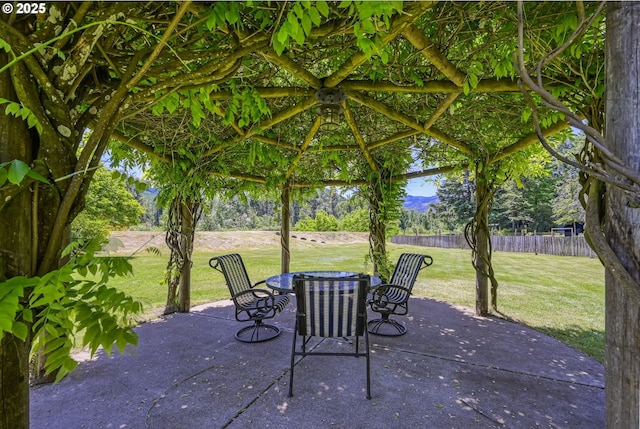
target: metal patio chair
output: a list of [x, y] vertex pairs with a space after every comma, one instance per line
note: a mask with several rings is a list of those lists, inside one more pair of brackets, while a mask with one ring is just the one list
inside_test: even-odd
[[403, 253], [400, 257], [389, 282], [373, 288], [369, 297], [369, 305], [374, 312], [380, 313], [380, 318], [368, 321], [368, 331], [374, 335], [397, 336], [405, 334], [407, 330], [406, 326], [391, 318], [390, 315], [406, 315], [408, 311], [408, 301], [414, 284], [418, 274], [422, 269], [432, 265], [433, 261], [432, 257], [427, 255]]
[[[293, 383], [295, 356], [323, 355], [328, 356], [366, 356], [366, 398], [371, 400], [370, 383], [370, 365], [369, 340], [366, 325], [367, 310], [366, 305], [366, 297], [369, 289], [370, 281], [369, 276], [363, 274], [347, 277], [317, 277], [300, 274], [293, 277], [297, 306], [296, 321], [292, 346], [289, 391], [289, 397], [293, 396]], [[307, 350], [307, 344], [312, 337], [335, 338], [343, 338], [354, 337], [355, 350], [351, 352], [324, 352]], [[364, 351], [359, 350], [360, 337], [364, 337]], [[301, 337], [300, 347], [297, 349], [298, 337]]]
[[264, 320], [272, 318], [286, 307], [291, 299], [286, 295], [278, 295], [267, 289], [256, 288], [256, 286], [265, 283], [265, 280], [252, 284], [249, 279], [245, 266], [239, 254], [231, 254], [211, 258], [209, 262], [210, 266], [224, 275], [228, 287], [235, 307], [235, 316], [237, 321], [242, 322], [252, 321], [253, 325], [242, 328], [234, 336], [239, 341], [252, 343], [266, 341], [277, 337], [281, 332], [280, 328], [273, 325], [265, 324]]

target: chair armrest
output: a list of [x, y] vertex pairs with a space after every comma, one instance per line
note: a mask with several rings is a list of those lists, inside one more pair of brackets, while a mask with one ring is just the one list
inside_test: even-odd
[[379, 305], [385, 305], [388, 303], [396, 304], [406, 302], [411, 294], [410, 290], [407, 288], [399, 285], [387, 284], [382, 284], [371, 288], [371, 295], [370, 302], [374, 302]]
[[241, 307], [248, 307], [246, 304], [242, 306], [242, 297], [246, 295], [250, 295], [253, 299], [252, 303], [251, 308], [268, 310], [275, 307], [275, 296], [271, 291], [264, 289], [257, 288], [253, 288], [248, 290], [242, 291], [232, 297]]
[[255, 288], [257, 286], [261, 284], [266, 284], [266, 280], [262, 280], [252, 285], [251, 288]]

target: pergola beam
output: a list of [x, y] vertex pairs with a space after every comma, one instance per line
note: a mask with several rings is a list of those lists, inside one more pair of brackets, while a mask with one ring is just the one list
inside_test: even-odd
[[114, 130], [111, 135], [111, 138], [120, 142], [130, 147], [146, 154], [154, 158], [165, 161], [169, 161], [170, 159], [160, 154], [155, 152], [154, 148], [142, 142], [134, 137], [129, 137], [125, 136], [119, 132]]
[[439, 140], [469, 155], [474, 155], [473, 150], [467, 145], [459, 141], [432, 127], [425, 129], [425, 126], [414, 119], [395, 110], [385, 104], [378, 101], [372, 98], [359, 93], [349, 91], [347, 94], [349, 98], [376, 111], [383, 114], [416, 130], [422, 132]]
[[[423, 86], [407, 86], [385, 81], [355, 80], [344, 80], [340, 85], [341, 89], [352, 91], [405, 93], [423, 94], [428, 93], [440, 93], [445, 94], [460, 93], [461, 89], [452, 82], [443, 80], [426, 81]], [[303, 87], [256, 87], [252, 88], [264, 99], [291, 97], [310, 97], [315, 95], [315, 89]], [[475, 88], [471, 89], [469, 93], [512, 93], [521, 92], [517, 82], [509, 79], [482, 79]], [[211, 100], [217, 101], [233, 99], [232, 91], [217, 91], [210, 94]]]
[[[528, 135], [511, 145], [504, 147], [489, 158], [489, 163], [493, 163], [501, 160], [506, 157], [511, 155], [535, 143], [539, 142], [539, 135], [535, 132]], [[543, 130], [542, 131], [544, 138], [568, 128], [570, 126], [568, 122], [564, 121], [561, 121]]]
[[[377, 48], [381, 49], [402, 33], [406, 27], [411, 25], [416, 20], [430, 9], [437, 2], [433, 1], [423, 1], [407, 3], [407, 8], [403, 13], [395, 16], [388, 31], [382, 41], [382, 45]], [[334, 87], [338, 85], [358, 67], [368, 60], [369, 56], [361, 51], [359, 51], [346, 61], [331, 75], [324, 80], [324, 87]]]
[[236, 172], [232, 173], [225, 173], [217, 171], [210, 171], [209, 173], [210, 175], [224, 178], [228, 178], [256, 183], [262, 184], [266, 184], [267, 182], [266, 178], [259, 176], [249, 174], [245, 173]]
[[300, 66], [294, 61], [286, 55], [277, 55], [272, 49], [262, 55], [273, 64], [283, 68], [297, 78], [306, 83], [313, 88], [317, 89], [322, 86], [322, 81], [305, 69]]
[[298, 152], [300, 151], [300, 148], [292, 144], [284, 142], [256, 134], [251, 137], [252, 139], [272, 146], [279, 147], [290, 150]]
[[[314, 96], [315, 92], [314, 88], [296, 87], [254, 87], [253, 89], [263, 98], [268, 99], [273, 98], [296, 97], [309, 97]], [[231, 100], [234, 94], [230, 91], [215, 91], [210, 94], [210, 100], [216, 101]]]
[[300, 160], [310, 145], [313, 138], [317, 132], [323, 120], [317, 116], [309, 131], [306, 135], [303, 143], [298, 153], [292, 161], [286, 174], [285, 177], [287, 181], [291, 178]]
[[366, 143], [357, 125], [351, 109], [347, 103], [343, 103], [345, 112], [345, 118], [347, 123], [351, 130], [360, 149], [364, 156], [372, 171], [377, 172], [379, 168], [378, 167], [377, 163], [370, 153], [366, 146]]
[[440, 51], [435, 48], [435, 44], [426, 37], [423, 32], [417, 29], [413, 24], [405, 28], [402, 35], [417, 49], [439, 70], [452, 82], [461, 89], [466, 77], [466, 74], [454, 66]]
[[445, 98], [439, 105], [435, 112], [430, 116], [428, 120], [424, 125], [424, 129], [429, 129], [446, 111], [457, 98], [461, 93], [450, 93]]
[[[428, 177], [451, 172], [457, 169], [464, 169], [468, 168], [468, 164], [463, 164], [456, 166], [450, 166], [436, 167], [414, 172], [409, 172], [394, 176], [389, 179], [393, 182], [399, 182], [417, 178]], [[290, 182], [291, 188], [302, 189], [326, 186], [335, 187], [341, 187], [364, 186], [369, 184], [369, 181], [362, 179], [355, 179], [350, 181], [326, 179], [313, 182]], [[212, 171], [210, 174], [215, 176], [240, 180], [263, 184], [267, 184], [267, 179], [264, 177], [237, 172], [235, 173], [225, 173]]]
[[410, 129], [404, 132], [398, 133], [389, 137], [375, 142], [368, 145], [367, 148], [371, 150], [403, 139], [417, 135], [423, 132], [415, 129]]
[[[355, 91], [383, 92], [404, 93], [441, 93], [445, 94], [452, 93], [460, 93], [462, 89], [450, 81], [444, 80], [438, 80], [426, 81], [423, 86], [409, 85], [400, 85], [393, 82], [385, 81], [355, 80], [345, 80], [340, 85], [341, 89]], [[484, 79], [479, 81], [477, 87], [470, 90], [470, 93], [501, 92], [501, 93], [510, 92], [520, 92], [520, 89], [516, 81], [509, 79]]]
[[246, 132], [245, 135], [220, 144], [210, 149], [203, 154], [204, 157], [209, 156], [240, 142], [245, 139], [253, 137], [261, 130], [265, 130], [270, 128], [277, 124], [298, 114], [316, 105], [317, 101], [311, 97], [299, 103], [279, 112], [271, 118], [261, 122]]

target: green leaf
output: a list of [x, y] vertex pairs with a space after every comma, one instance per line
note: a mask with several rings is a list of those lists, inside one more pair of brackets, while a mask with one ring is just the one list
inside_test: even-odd
[[30, 169], [27, 173], [27, 176], [32, 178], [38, 181], [45, 183], [49, 183], [49, 181], [43, 176], [34, 170]]
[[311, 7], [308, 11], [309, 17], [311, 21], [314, 25], [319, 26], [321, 23], [321, 17], [319, 13], [317, 8], [313, 7]]
[[299, 29], [300, 25], [298, 20], [294, 13], [290, 12], [289, 12], [287, 16], [287, 22], [285, 23], [289, 24], [289, 29], [288, 31], [290, 36], [292, 36], [299, 31]]
[[387, 64], [389, 60], [389, 54], [386, 50], [382, 50], [378, 53], [383, 63], [383, 64]]
[[323, 0], [320, 0], [316, 2], [316, 7], [321, 14], [325, 17], [329, 17], [329, 8], [327, 2]]
[[28, 333], [28, 329], [27, 325], [19, 321], [15, 321], [13, 322], [12, 331], [13, 335], [23, 341], [25, 341], [27, 337]]
[[295, 34], [293, 34], [293, 36], [297, 43], [301, 45], [304, 44], [305, 40], [305, 35], [303, 30], [302, 27], [298, 26]]
[[476, 88], [478, 84], [479, 80], [478, 76], [474, 74], [470, 74], [468, 75], [470, 84], [472, 88]]
[[231, 24], [236, 24], [234, 23], [238, 22], [239, 17], [237, 12], [238, 11], [229, 9], [225, 13], [225, 18], [227, 22]]
[[7, 53], [13, 52], [12, 51], [11, 45], [3, 39], [1, 37], [0, 39], [0, 49], [2, 49]]
[[32, 323], [33, 321], [33, 311], [29, 308], [25, 308], [22, 313], [22, 316], [25, 321]]
[[305, 35], [309, 35], [311, 31], [312, 27], [312, 22], [309, 16], [307, 15], [303, 15], [302, 18], [302, 26]]
[[30, 169], [28, 165], [22, 161], [18, 160], [14, 160], [11, 164], [8, 173], [8, 179], [11, 183], [16, 185], [20, 184], [29, 171]]
[[8, 115], [10, 114], [14, 116], [16, 116], [20, 113], [21, 105], [17, 103], [13, 102], [9, 102], [9, 103], [5, 109], [5, 113]]
[[282, 45], [286, 45], [289, 37], [289, 32], [287, 28], [286, 27], [287, 23], [285, 23], [278, 31], [276, 38]]

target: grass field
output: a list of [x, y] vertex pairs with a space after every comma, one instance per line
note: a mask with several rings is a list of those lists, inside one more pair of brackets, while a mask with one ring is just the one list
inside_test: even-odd
[[[602, 362], [604, 361], [604, 270], [597, 259], [500, 252], [494, 253], [494, 267], [499, 284], [498, 293], [498, 316], [514, 320], [554, 337]], [[466, 250], [432, 248], [387, 244], [394, 263], [402, 252], [426, 253], [434, 257], [434, 264], [420, 274], [414, 288], [414, 295], [436, 299], [471, 308], [475, 308], [475, 273], [470, 262], [470, 252]], [[366, 242], [311, 244], [293, 241], [291, 252], [291, 271], [330, 269], [370, 272], [372, 267], [364, 262], [369, 247]], [[162, 283], [168, 256], [165, 251], [161, 256], [144, 253], [138, 254], [131, 259], [135, 276], [116, 280], [112, 283], [133, 296], [143, 300], [147, 311], [163, 309], [166, 298], [166, 287]], [[195, 251], [192, 275], [192, 305], [228, 298], [228, 292], [221, 274], [212, 270], [208, 265], [209, 257], [237, 251], [227, 249]], [[253, 249], [249, 243], [240, 250], [252, 282], [257, 282], [280, 272], [280, 250], [278, 246], [260, 246]]]

